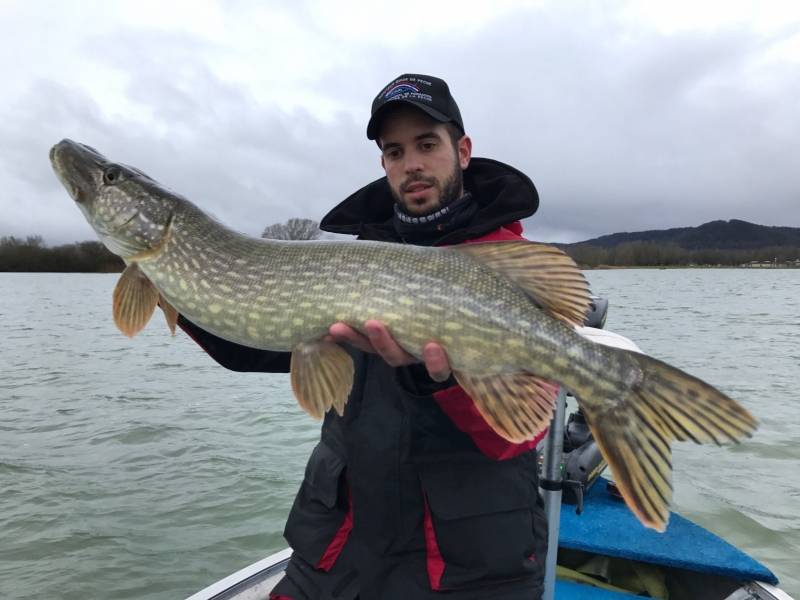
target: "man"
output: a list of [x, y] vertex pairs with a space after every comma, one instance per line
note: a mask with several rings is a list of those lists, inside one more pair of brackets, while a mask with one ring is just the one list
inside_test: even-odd
[[[363, 323], [364, 336], [342, 322], [330, 327], [330, 338], [349, 347], [355, 364], [354, 384], [343, 417], [329, 411], [324, 420], [320, 441], [310, 457], [303, 482], [288, 519], [284, 535], [295, 552], [284, 577], [270, 595], [275, 600], [328, 600], [339, 599], [386, 600], [465, 599], [532, 600], [541, 596], [546, 545], [546, 524], [538, 492], [534, 441], [513, 445], [494, 433], [479, 414], [473, 402], [452, 379], [445, 350], [433, 341], [424, 348], [424, 366], [398, 346], [381, 322]], [[465, 132], [460, 112], [444, 80], [424, 75], [406, 74], [390, 82], [374, 100], [366, 135], [377, 142], [386, 176], [355, 192], [325, 216], [320, 227], [327, 231], [357, 235], [361, 239], [425, 245], [440, 245], [520, 239], [520, 219], [535, 213], [539, 198], [531, 181], [519, 171], [494, 160], [471, 158], [472, 142]], [[287, 371], [290, 355], [250, 349], [218, 339], [181, 318], [181, 326], [223, 366], [241, 371]]]

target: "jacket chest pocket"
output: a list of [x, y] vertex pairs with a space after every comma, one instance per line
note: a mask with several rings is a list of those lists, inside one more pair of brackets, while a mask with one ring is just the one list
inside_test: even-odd
[[537, 503], [538, 493], [535, 476], [523, 471], [528, 462], [506, 461], [465, 466], [422, 465], [420, 469], [421, 483], [425, 499], [425, 533], [428, 573], [431, 587], [436, 590], [455, 589], [537, 576], [541, 576], [546, 550], [546, 524], [541, 506]]

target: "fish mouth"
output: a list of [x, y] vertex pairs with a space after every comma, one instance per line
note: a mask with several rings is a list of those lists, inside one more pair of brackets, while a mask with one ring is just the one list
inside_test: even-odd
[[80, 204], [84, 204], [96, 194], [98, 186], [97, 172], [108, 161], [91, 147], [78, 143], [68, 139], [64, 139], [52, 147], [49, 152], [49, 156], [53, 170], [73, 200]]

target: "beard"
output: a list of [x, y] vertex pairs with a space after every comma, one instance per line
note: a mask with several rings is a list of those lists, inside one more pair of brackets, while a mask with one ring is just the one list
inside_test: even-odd
[[391, 193], [395, 201], [402, 209], [408, 213], [417, 215], [416, 211], [411, 210], [407, 202], [403, 199], [403, 194], [411, 184], [421, 182], [434, 188], [439, 191], [438, 201], [432, 204], [429, 210], [419, 216], [430, 214], [450, 204], [456, 200], [462, 195], [463, 185], [463, 174], [457, 158], [453, 161], [453, 169], [449, 176], [441, 183], [434, 177], [429, 177], [419, 174], [413, 174], [401, 183], [399, 191], [390, 186]]

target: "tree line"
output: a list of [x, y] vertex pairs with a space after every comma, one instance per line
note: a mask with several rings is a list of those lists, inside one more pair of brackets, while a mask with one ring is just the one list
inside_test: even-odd
[[[706, 266], [738, 266], [756, 261], [782, 264], [793, 263], [800, 258], [800, 248], [788, 246], [767, 247], [756, 249], [685, 249], [675, 244], [635, 241], [608, 247], [603, 247], [586, 244], [559, 245], [580, 265], [586, 267], [610, 266], [615, 267], [657, 267]], [[105, 248], [99, 241], [87, 241], [50, 247], [46, 245], [41, 236], [29, 236], [23, 239], [11, 236], [0, 238], [0, 272], [119, 272], [125, 267], [123, 261]], [[317, 222], [309, 219], [290, 219], [284, 223], [276, 223], [265, 228], [262, 234], [264, 238], [291, 240], [318, 239], [321, 233]]]
[[87, 241], [48, 247], [41, 236], [29, 236], [23, 239], [12, 236], [0, 237], [0, 271], [5, 272], [114, 272], [121, 271], [124, 267], [123, 261], [109, 251], [99, 241]]
[[587, 267], [610, 266], [665, 266], [677, 267], [684, 266], [741, 266], [757, 261], [783, 264], [792, 263], [800, 258], [800, 247], [778, 246], [749, 249], [686, 249], [671, 243], [664, 244], [651, 242], [637, 241], [625, 243], [610, 247], [603, 247], [586, 244], [576, 244], [561, 247], [579, 264]]
[[[87, 241], [48, 247], [42, 237], [37, 235], [20, 238], [12, 236], [0, 237], [0, 272], [118, 272], [123, 270], [125, 265], [122, 259], [107, 250], [103, 244], [97, 241]], [[276, 223], [265, 228], [262, 234], [263, 238], [287, 240], [307, 240], [318, 239], [322, 233], [317, 222], [310, 219], [293, 218], [283, 223]]]

